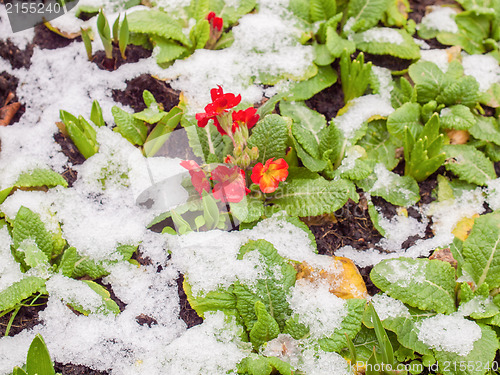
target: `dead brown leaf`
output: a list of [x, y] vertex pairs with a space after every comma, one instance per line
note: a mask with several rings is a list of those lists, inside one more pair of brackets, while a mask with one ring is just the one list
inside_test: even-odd
[[362, 298], [367, 298], [368, 295], [366, 286], [355, 264], [350, 259], [343, 257], [332, 257], [325, 255], [320, 256], [328, 258], [330, 263], [327, 270], [313, 267], [306, 262], [296, 265], [297, 273], [297, 280], [304, 279], [312, 281], [316, 281], [319, 279], [325, 280], [329, 285], [329, 291], [338, 297], [343, 299]]
[[455, 260], [451, 251], [449, 248], [442, 248], [444, 249], [439, 249], [435, 250], [433, 254], [428, 258], [431, 259], [435, 259], [450, 263], [456, 270], [457, 266], [457, 261]]

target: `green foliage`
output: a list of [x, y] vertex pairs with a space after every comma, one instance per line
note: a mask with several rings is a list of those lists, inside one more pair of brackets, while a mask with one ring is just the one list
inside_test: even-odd
[[341, 179], [332, 181], [328, 181], [322, 178], [312, 180], [310, 179], [289, 179], [287, 184], [283, 188], [270, 202], [273, 203], [275, 209], [285, 210], [290, 216], [315, 216], [333, 212], [340, 208], [347, 202], [354, 187], [345, 180]]
[[115, 131], [119, 132], [122, 136], [135, 145], [143, 145], [147, 137], [147, 126], [143, 123], [145, 122], [138, 119], [132, 115], [118, 107], [114, 106], [112, 109], [112, 112], [116, 126]]
[[37, 334], [33, 340], [28, 350], [26, 365], [26, 371], [28, 375], [54, 375], [55, 371], [48, 350], [44, 341], [41, 335]]
[[405, 128], [404, 138], [405, 174], [412, 177], [417, 181], [423, 181], [437, 170], [444, 162], [446, 158], [446, 154], [442, 150], [444, 143], [444, 135], [439, 133], [439, 117], [435, 114], [426, 124], [422, 130], [415, 139], [411, 131]]
[[285, 156], [285, 152], [288, 136], [288, 129], [286, 120], [277, 115], [269, 115], [261, 119], [253, 129], [252, 134], [248, 140], [248, 144], [250, 148], [255, 147], [259, 148], [259, 157], [258, 161], [263, 163], [273, 157], [277, 159]]
[[340, 64], [341, 77], [342, 89], [344, 93], [344, 101], [346, 104], [353, 99], [364, 94], [368, 86], [369, 78], [371, 71], [371, 62], [364, 64], [364, 57], [363, 53], [360, 53], [357, 58], [351, 61], [351, 60], [346, 50], [345, 49], [341, 57]]
[[445, 165], [446, 169], [452, 172], [460, 178], [468, 182], [483, 186], [489, 181], [496, 178], [496, 175], [493, 164], [486, 156], [471, 145], [443, 145], [443, 150], [446, 154], [447, 161]]
[[45, 187], [51, 188], [56, 186], [60, 186], [67, 187], [68, 185], [67, 181], [63, 177], [57, 173], [49, 169], [44, 169], [38, 168], [28, 172], [24, 172], [20, 174], [14, 186], [17, 187], [29, 188], [40, 187], [47, 186]]
[[69, 113], [61, 110], [60, 113], [60, 118], [65, 126], [65, 130], [70, 138], [83, 156], [87, 159], [94, 155], [100, 149], [96, 139], [96, 131], [93, 126], [88, 123], [82, 116], [76, 117]]
[[496, 212], [484, 215], [476, 219], [474, 225], [470, 234], [463, 244], [463, 250], [462, 252], [464, 259], [463, 267], [472, 277], [478, 288], [485, 282], [491, 288], [495, 288], [500, 287], [500, 252], [498, 248], [500, 241], [500, 214]]
[[[367, 53], [379, 55], [388, 55], [403, 59], [414, 60], [420, 58], [420, 48], [414, 41], [411, 35], [403, 29], [377, 28], [375, 27], [363, 32], [353, 35], [353, 40], [356, 44], [356, 48]], [[380, 41], [372, 40], [371, 35], [378, 32], [382, 33], [387, 32], [395, 32], [401, 40], [399, 44], [391, 40], [387, 41], [383, 37]]]
[[370, 273], [370, 278], [376, 286], [389, 295], [411, 306], [424, 310], [434, 310], [439, 313], [449, 314], [455, 311], [455, 272], [449, 263], [443, 262], [438, 260], [418, 259], [407, 259], [402, 258], [385, 260], [377, 264]]
[[93, 57], [92, 46], [92, 42], [90, 34], [91, 34], [91, 29], [89, 28], [85, 29], [81, 28], [81, 36], [86, 50], [87, 56], [89, 61], [92, 61]]
[[356, 32], [367, 30], [376, 25], [382, 18], [387, 6], [387, 0], [349, 0], [347, 15], [349, 24], [350, 24], [349, 31]]
[[0, 292], [0, 312], [1, 312], [13, 309], [16, 305], [20, 304], [23, 300], [41, 291], [45, 288], [45, 282], [46, 280], [40, 277], [32, 276], [27, 276], [12, 284], [5, 289]]
[[397, 165], [399, 161], [396, 157], [396, 149], [400, 146], [400, 142], [387, 131], [386, 121], [381, 120], [376, 121], [372, 121], [367, 128], [367, 131], [364, 137], [356, 143], [365, 149], [369, 159], [378, 161], [379, 163], [383, 163], [388, 170], [394, 169]]
[[100, 10], [97, 20], [97, 29], [105, 50], [106, 58], [111, 59], [113, 58], [113, 47], [110, 26], [107, 19], [104, 14], [102, 10]]

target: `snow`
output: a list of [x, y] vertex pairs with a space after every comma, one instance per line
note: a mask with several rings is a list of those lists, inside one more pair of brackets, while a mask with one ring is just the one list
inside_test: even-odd
[[0, 259], [2, 260], [0, 263], [0, 291], [2, 291], [9, 286], [18, 281], [23, 277], [23, 273], [21, 272], [19, 263], [15, 261], [10, 248], [12, 241], [6, 227], [2, 227], [0, 230]]
[[328, 374], [343, 375], [350, 375], [354, 374], [344, 358], [337, 353], [333, 352], [326, 352], [321, 350], [317, 351], [310, 349], [303, 352], [303, 362], [299, 368], [304, 374], [313, 375], [324, 375]]
[[219, 311], [215, 313], [208, 313], [203, 323], [190, 329], [182, 336], [173, 342], [165, 348], [165, 353], [160, 360], [163, 364], [164, 373], [169, 374], [189, 374], [212, 375], [224, 375], [231, 371], [236, 371], [236, 364], [251, 353], [251, 344], [242, 342], [239, 336], [241, 328], [235, 323], [234, 319], [228, 322], [223, 313]]
[[299, 362], [301, 355], [300, 341], [294, 339], [291, 335], [287, 334], [279, 334], [275, 339], [271, 340], [264, 344], [259, 353], [268, 357], [277, 357], [284, 361], [290, 363], [295, 369]]
[[487, 184], [486, 192], [487, 196], [486, 200], [491, 209], [495, 211], [496, 210], [500, 208], [500, 178], [488, 181]]
[[382, 43], [390, 43], [395, 45], [399, 45], [405, 42], [402, 36], [396, 29], [388, 28], [382, 27], [384, 28], [373, 28], [368, 30], [361, 33], [363, 41], [367, 43], [375, 42]]
[[9, 40], [15, 45], [22, 50], [26, 48], [27, 44], [33, 39], [34, 35], [34, 29], [29, 29], [15, 33], [13, 33], [9, 21], [6, 7], [2, 5], [0, 8], [0, 36], [5, 40]]
[[418, 333], [418, 339], [435, 350], [442, 351], [452, 352], [465, 357], [474, 348], [474, 342], [480, 339], [482, 335], [481, 328], [473, 321], [468, 320], [460, 316], [454, 315], [445, 315], [439, 314], [435, 316], [425, 319], [417, 325]]
[[352, 138], [357, 130], [360, 129], [364, 122], [368, 121], [372, 116], [381, 116], [386, 117], [391, 114], [394, 110], [388, 100], [379, 95], [367, 95], [356, 98], [349, 102], [349, 106], [346, 112], [334, 119], [334, 123], [342, 130], [346, 139], [348, 140]]
[[411, 317], [408, 309], [402, 302], [391, 297], [385, 294], [377, 294], [370, 299], [381, 321], [390, 318], [407, 317]]
[[279, 16], [284, 10], [280, 4], [268, 4], [263, 2], [260, 11], [254, 14], [249, 14], [241, 18], [238, 25], [233, 28], [234, 42], [231, 47], [218, 51], [214, 51], [201, 49], [197, 50], [189, 57], [183, 60], [177, 60], [171, 67], [160, 73], [161, 78], [172, 80], [171, 84], [173, 88], [183, 91], [189, 107], [189, 113], [200, 112], [210, 100], [209, 92], [211, 88], [221, 85], [225, 92], [240, 93], [243, 101], [253, 103], [261, 100], [264, 94], [263, 88], [257, 85], [262, 82], [258, 77], [264, 74], [273, 76], [302, 77], [313, 60], [313, 51], [311, 46], [303, 46], [298, 42], [302, 32], [294, 26], [293, 20], [284, 19]]
[[462, 64], [464, 68], [464, 74], [472, 76], [477, 80], [480, 86], [480, 91], [483, 92], [487, 91], [493, 83], [500, 83], [500, 67], [498, 61], [493, 56], [485, 55], [469, 55], [463, 52], [462, 57]]
[[457, 13], [454, 9], [450, 7], [434, 6], [429, 6], [431, 12], [427, 14], [422, 18], [421, 23], [417, 28], [424, 26], [430, 29], [436, 30], [440, 32], [445, 32], [456, 33], [459, 31], [456, 23], [454, 17]]
[[341, 328], [342, 323], [348, 312], [345, 300], [344, 300], [329, 292], [330, 287], [327, 282], [321, 281], [313, 282], [306, 279], [299, 279], [296, 283], [289, 296], [288, 301], [293, 312], [299, 316], [299, 322], [309, 327], [311, 338], [316, 339], [330, 336], [337, 330]]
[[435, 63], [443, 72], [447, 72], [449, 61], [449, 57], [446, 49], [429, 49], [427, 50], [421, 50], [421, 61], [429, 61]]

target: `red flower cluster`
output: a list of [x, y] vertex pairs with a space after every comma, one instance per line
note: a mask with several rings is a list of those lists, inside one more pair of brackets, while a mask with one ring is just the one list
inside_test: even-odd
[[[246, 188], [245, 172], [236, 166], [232, 168], [224, 166], [219, 166], [212, 171], [210, 180], [217, 181], [212, 191], [214, 198], [218, 199], [224, 202], [236, 203], [241, 201], [250, 191], [250, 190]], [[209, 180], [206, 174], [196, 162], [188, 160], [180, 162], [180, 165], [187, 169], [190, 174], [192, 183], [197, 192], [202, 196], [203, 191], [210, 192], [211, 188]]]
[[[231, 93], [224, 93], [222, 87], [220, 86], [211, 90], [211, 94], [212, 102], [205, 107], [205, 113], [196, 113], [196, 119], [198, 122], [198, 126], [205, 127], [210, 119], [212, 119], [219, 132], [223, 135], [228, 134], [229, 126], [225, 127], [220, 124], [225, 120], [221, 118], [227, 114], [227, 113], [241, 102], [241, 95], [236, 96]], [[248, 129], [249, 129], [255, 125], [259, 119], [259, 115], [256, 114], [257, 110], [252, 107], [250, 107], [245, 110], [236, 111], [232, 111], [230, 121], [232, 122], [231, 129], [232, 133], [236, 132], [242, 125], [246, 125]]]
[[207, 15], [206, 19], [209, 21], [211, 29], [215, 29], [219, 31], [221, 31], [223, 27], [223, 19], [220, 17], [216, 17], [216, 16], [215, 12], [211, 12]]
[[288, 176], [288, 165], [286, 161], [281, 158], [275, 161], [271, 158], [265, 162], [265, 166], [261, 163], [256, 164], [253, 169], [251, 177], [252, 182], [259, 185], [262, 192], [267, 193], [273, 193], [277, 188], [280, 182], [285, 181]]

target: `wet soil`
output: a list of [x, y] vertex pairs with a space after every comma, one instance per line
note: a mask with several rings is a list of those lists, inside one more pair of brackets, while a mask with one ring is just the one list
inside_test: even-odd
[[108, 59], [104, 51], [97, 51], [94, 55], [92, 60], [100, 69], [104, 70], [113, 71], [117, 69], [121, 66], [128, 63], [136, 63], [141, 59], [151, 57], [152, 51], [144, 48], [140, 46], [132, 45], [127, 46], [125, 53], [126, 59], [123, 59], [118, 46], [114, 45], [113, 48], [113, 59]]

